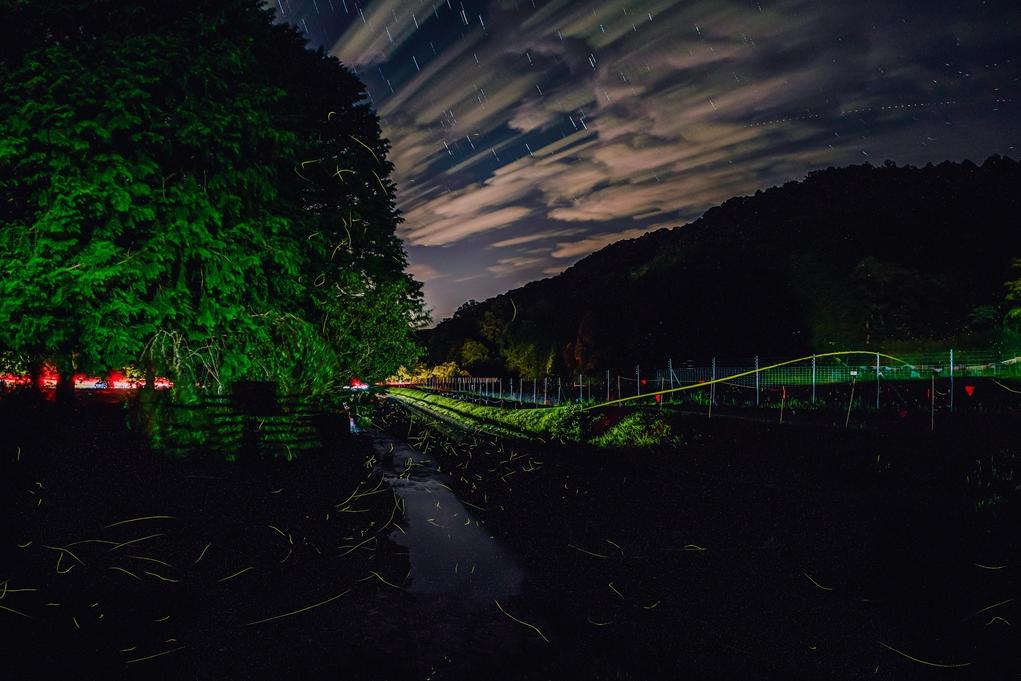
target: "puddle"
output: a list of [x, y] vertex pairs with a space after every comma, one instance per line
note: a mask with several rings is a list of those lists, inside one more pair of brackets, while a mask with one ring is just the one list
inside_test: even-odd
[[438, 471], [435, 460], [418, 452], [409, 445], [380, 432], [366, 432], [381, 460], [393, 446], [393, 465], [383, 467], [385, 479], [405, 503], [404, 533], [394, 530], [389, 538], [408, 549], [412, 568], [407, 589], [415, 595], [449, 597], [452, 606], [473, 609], [492, 606], [494, 600], [517, 594], [525, 575], [513, 557], [451, 490], [449, 477]]

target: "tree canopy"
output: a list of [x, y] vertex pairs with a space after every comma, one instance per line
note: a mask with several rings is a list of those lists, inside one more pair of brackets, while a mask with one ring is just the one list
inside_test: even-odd
[[348, 377], [381, 378], [418, 359], [412, 332], [424, 322], [421, 286], [406, 273], [406, 257], [395, 230], [399, 223], [386, 141], [360, 81], [331, 56], [306, 49], [305, 39], [291, 26], [273, 24], [273, 13], [256, 0], [212, 0], [206, 3], [0, 0], [0, 185], [0, 349], [13, 350], [32, 362], [52, 361], [62, 370], [102, 371], [135, 361], [185, 383], [219, 387], [239, 379], [277, 379], [287, 390], [320, 391]]

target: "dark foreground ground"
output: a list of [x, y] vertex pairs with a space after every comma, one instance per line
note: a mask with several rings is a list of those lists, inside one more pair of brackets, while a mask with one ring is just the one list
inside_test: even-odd
[[531, 446], [451, 431], [384, 403], [376, 422], [437, 462], [455, 492], [523, 570], [519, 593], [465, 612], [464, 628], [434, 627], [435, 614], [450, 608], [414, 596], [414, 574], [405, 549], [391, 542], [396, 521], [413, 530], [365, 439], [344, 440], [291, 461], [242, 458], [230, 464], [211, 454], [184, 460], [156, 454], [125, 426], [124, 406], [92, 400], [67, 413], [0, 402], [0, 490], [4, 506], [0, 538], [0, 645], [5, 679], [272, 679], [1017, 679], [1021, 673], [1018, 628], [1018, 423], [960, 419], [930, 435], [913, 430], [848, 431], [729, 420], [682, 419], [674, 424], [684, 444], [671, 450], [610, 452], [554, 445]]
[[0, 492], [3, 508], [0, 542], [0, 649], [4, 679], [246, 679], [291, 677], [297, 679], [417, 679], [414, 637], [408, 637], [409, 596], [382, 582], [400, 583], [409, 569], [400, 549], [386, 540], [390, 521], [401, 518], [392, 492], [365, 463], [372, 450], [354, 441], [289, 462], [242, 460], [228, 464], [212, 453], [183, 461], [151, 452], [144, 441], [125, 428], [125, 407], [88, 395], [71, 412], [0, 402]]
[[1017, 422], [970, 417], [943, 425], [934, 433], [895, 427], [866, 431], [784, 426], [735, 420], [676, 419], [684, 444], [676, 449], [648, 452], [605, 452], [560, 446], [531, 448], [477, 435], [464, 436], [392, 405], [384, 420], [445, 463], [460, 498], [478, 506], [493, 532], [511, 546], [529, 575], [514, 614], [536, 627], [526, 651], [531, 668], [516, 678], [664, 679], [669, 678], [783, 679], [1004, 679], [1021, 677], [1021, 637], [1017, 635], [1019, 538], [1017, 455], [1020, 441]]

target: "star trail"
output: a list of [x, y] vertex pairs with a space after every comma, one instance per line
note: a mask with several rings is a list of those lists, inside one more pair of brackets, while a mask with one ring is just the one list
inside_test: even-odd
[[614, 241], [684, 224], [727, 198], [800, 178], [812, 169], [868, 162], [926, 163], [969, 158], [977, 162], [994, 153], [1016, 156], [1021, 7], [1008, 2], [809, 2], [805, 0], [711, 1], [443, 0], [338, 0], [276, 1], [277, 19], [300, 27], [314, 47], [323, 47], [363, 79], [391, 144], [400, 207], [406, 219], [400, 229], [414, 274], [422, 282], [436, 322], [469, 298], [482, 299], [534, 279], [557, 274], [584, 256]]

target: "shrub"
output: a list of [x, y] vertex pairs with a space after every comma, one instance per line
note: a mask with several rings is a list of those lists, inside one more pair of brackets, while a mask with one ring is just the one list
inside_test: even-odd
[[646, 447], [664, 444], [673, 439], [671, 429], [669, 425], [656, 416], [645, 412], [637, 412], [627, 415], [601, 435], [591, 440], [591, 444], [602, 447]]

